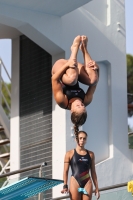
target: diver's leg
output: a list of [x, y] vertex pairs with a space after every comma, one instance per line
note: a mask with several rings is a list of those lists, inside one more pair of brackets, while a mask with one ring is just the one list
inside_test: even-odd
[[[61, 79], [64, 84], [69, 85], [75, 85], [77, 83], [78, 79], [78, 69], [76, 66], [72, 68], [68, 68], [64, 74], [63, 75]], [[74, 40], [72, 45], [71, 48], [71, 54], [69, 60], [72, 60], [76, 62], [77, 64], [77, 55], [81, 39], [80, 36], [77, 36]], [[52, 69], [52, 74], [56, 73], [59, 69], [60, 68], [65, 64], [68, 62], [68, 61], [64, 59], [61, 59], [57, 61], [54, 65]]]
[[80, 187], [76, 179], [72, 176], [70, 180], [70, 185], [69, 189], [70, 199], [73, 200], [82, 200], [82, 194], [78, 192], [78, 188]]
[[89, 85], [93, 85], [97, 83], [99, 78], [99, 68], [95, 61], [93, 60], [92, 59], [89, 53], [88, 54], [87, 46], [88, 38], [85, 36], [81, 36], [81, 44], [80, 48], [83, 54], [84, 62], [83, 66], [80, 62], [78, 65], [79, 71], [79, 81], [84, 84]]
[[86, 191], [88, 194], [88, 195], [83, 194], [82, 199], [83, 200], [91, 200], [92, 198], [92, 194], [93, 188], [91, 178], [86, 184], [84, 187]]

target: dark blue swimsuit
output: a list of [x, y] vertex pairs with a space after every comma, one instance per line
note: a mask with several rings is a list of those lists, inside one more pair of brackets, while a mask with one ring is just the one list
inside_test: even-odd
[[[69, 86], [69, 85], [62, 84], [63, 89], [63, 93], [67, 96], [68, 102], [69, 105], [69, 100], [73, 98], [77, 97], [81, 99], [82, 99], [82, 103], [84, 101], [85, 93], [79, 86], [79, 85], [78, 81], [77, 84], [73, 86]], [[66, 109], [68, 106], [67, 104], [67, 106]]]
[[76, 179], [78, 183], [81, 188], [85, 188], [84, 187], [90, 178], [89, 171], [89, 170], [91, 167], [91, 158], [88, 151], [86, 149], [86, 155], [81, 155], [77, 153], [75, 149], [74, 150], [74, 154], [70, 161], [70, 164], [72, 172], [72, 176]]

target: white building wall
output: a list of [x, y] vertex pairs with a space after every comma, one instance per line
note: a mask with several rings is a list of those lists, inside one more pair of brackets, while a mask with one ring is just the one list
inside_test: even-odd
[[[63, 163], [65, 153], [66, 151], [66, 111], [58, 106], [53, 97], [52, 114], [52, 170], [53, 178], [62, 180], [63, 174], [63, 167], [64, 161]], [[53, 193], [55, 197], [60, 196], [60, 192], [62, 188], [62, 184], [53, 189]], [[65, 56], [63, 52], [61, 53], [56, 55], [52, 57], [52, 63], [54, 64], [56, 60], [66, 57]]]
[[[127, 123], [127, 95], [126, 72], [126, 62], [125, 39], [125, 18], [124, 1], [101, 1], [93, 0], [93, 1], [71, 13], [62, 17], [62, 25], [63, 29], [62, 33], [64, 38], [63, 47], [66, 51], [66, 58], [69, 58], [70, 52], [69, 48], [70, 48], [73, 38], [78, 34], [82, 35], [83, 34], [87, 35], [89, 39], [88, 45], [89, 51], [93, 59], [97, 61], [100, 67], [100, 78], [94, 97], [93, 102], [87, 107], [88, 115], [87, 123], [82, 127], [88, 134], [88, 142], [85, 147], [94, 151], [96, 159], [96, 168], [98, 177], [99, 187], [108, 186], [129, 181], [132, 177], [132, 150], [129, 150], [128, 146]], [[67, 122], [66, 127], [66, 151], [73, 148], [76, 144], [72, 138], [70, 132], [72, 125], [70, 121], [70, 112], [66, 110], [66, 118]], [[56, 189], [54, 189], [54, 196], [60, 196]], [[79, 52], [79, 61], [83, 61], [81, 55]], [[81, 87], [86, 89], [86, 85]]]
[[[127, 96], [126, 73], [125, 28], [125, 9], [124, 0], [119, 1], [115, 0], [94, 0], [66, 15], [59, 17], [22, 9], [18, 12], [16, 7], [9, 7], [8, 12], [8, 16], [0, 18], [0, 23], [2, 19], [6, 25], [12, 26], [30, 38], [47, 51], [53, 56], [53, 62], [62, 56], [68, 59], [70, 55], [70, 46], [75, 36], [84, 34], [89, 37], [88, 48], [93, 59], [97, 61], [100, 67], [100, 78], [94, 97], [93, 102], [87, 107], [88, 115], [87, 123], [81, 128], [88, 132], [88, 141], [86, 147], [87, 148], [94, 151], [96, 158], [96, 167], [99, 183], [99, 187], [126, 182], [131, 179], [132, 173], [132, 150], [128, 150], [127, 119]], [[64, 159], [64, 155], [66, 151], [75, 147], [76, 145], [71, 133], [72, 124], [70, 120], [70, 112], [62, 109], [56, 106], [53, 98], [53, 178], [63, 179], [62, 178]], [[61, 185], [52, 190], [54, 191], [53, 196], [60, 196]], [[0, 13], [4, 16], [6, 9], [5, 7], [0, 7]], [[79, 51], [78, 61], [83, 62], [83, 59]], [[13, 129], [11, 129], [12, 138], [13, 136]], [[82, 86], [86, 91], [86, 86]], [[64, 49], [65, 55], [62, 55]]]
[[[100, 75], [100, 79], [94, 97], [93, 102], [87, 107], [88, 113], [88, 117], [87, 121], [83, 127], [83, 130], [87, 131], [89, 135], [87, 147], [95, 152], [97, 165], [96, 166], [99, 183], [99, 187], [126, 182], [131, 179], [132, 173], [132, 150], [128, 150], [127, 119], [127, 96], [126, 73], [125, 28], [124, 1], [119, 2], [117, 1], [106, 1], [110, 7], [108, 11], [105, 11], [106, 17], [110, 17], [110, 25], [107, 19], [103, 21], [103, 16], [99, 17], [101, 13], [97, 6], [98, 1], [94, 0], [84, 7], [80, 8], [66, 16], [62, 17], [62, 24], [64, 24], [63, 35], [67, 34], [71, 39], [78, 34], [86, 34], [89, 38], [89, 51], [93, 59], [96, 60], [101, 68]], [[73, 142], [68, 141], [67, 137], [67, 142], [66, 150], [73, 148]], [[97, 15], [94, 17], [92, 8], [97, 8]], [[105, 1], [100, 1], [100, 6], [105, 8]], [[68, 50], [70, 45], [66, 39], [66, 49]], [[69, 56], [69, 51], [67, 51], [67, 57]], [[79, 60], [81, 60], [81, 56], [79, 54]], [[71, 122], [67, 121], [68, 125]]]

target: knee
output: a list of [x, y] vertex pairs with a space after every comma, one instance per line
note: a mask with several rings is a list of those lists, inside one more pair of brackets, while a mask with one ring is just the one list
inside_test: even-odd
[[73, 74], [69, 76], [68, 77], [69, 84], [72, 86], [76, 84], [78, 80], [78, 76], [75, 72], [75, 74]]
[[76, 84], [78, 80], [78, 74], [75, 70], [73, 73], [68, 73], [62, 76], [62, 82], [64, 83], [72, 86]]
[[78, 78], [77, 74], [73, 74], [73, 75], [69, 77], [70, 86], [71, 85], [75, 85], [77, 83], [78, 79]]

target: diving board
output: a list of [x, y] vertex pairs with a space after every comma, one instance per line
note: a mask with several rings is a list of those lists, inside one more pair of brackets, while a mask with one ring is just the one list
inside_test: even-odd
[[34, 177], [27, 177], [19, 181], [6, 186], [0, 189], [0, 200], [23, 200], [36, 195], [49, 189], [50, 189], [55, 186], [59, 184], [63, 183], [63, 180], [51, 179], [42, 178]]

